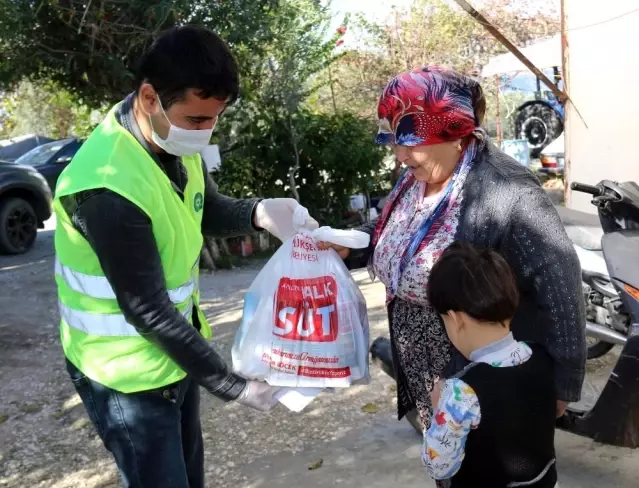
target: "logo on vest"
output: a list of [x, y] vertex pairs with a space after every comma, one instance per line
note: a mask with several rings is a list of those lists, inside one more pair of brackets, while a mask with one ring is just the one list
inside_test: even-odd
[[199, 192], [195, 195], [194, 200], [194, 210], [197, 212], [201, 211], [203, 207], [203, 197], [202, 193]]

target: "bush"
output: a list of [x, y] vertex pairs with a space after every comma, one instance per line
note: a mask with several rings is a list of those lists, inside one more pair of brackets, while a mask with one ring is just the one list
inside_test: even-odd
[[[387, 177], [382, 163], [386, 153], [384, 148], [374, 144], [376, 128], [371, 121], [346, 113], [336, 115], [320, 114], [304, 111], [294, 121], [297, 134], [300, 166], [295, 175], [295, 179], [301, 202], [322, 224], [337, 225], [342, 220], [352, 194], [379, 191], [379, 182]], [[221, 192], [239, 197], [257, 196], [274, 197], [292, 197], [288, 171], [295, 165], [295, 156], [289, 133], [281, 122], [274, 118], [270, 124], [264, 126], [264, 120], [260, 118], [261, 126], [248, 128], [242, 146], [224, 158], [220, 169], [215, 174]]]

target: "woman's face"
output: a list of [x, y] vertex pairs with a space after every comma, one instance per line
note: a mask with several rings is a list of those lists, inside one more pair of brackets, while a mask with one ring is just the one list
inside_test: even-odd
[[462, 142], [460, 138], [459, 140], [451, 141], [433, 145], [421, 146], [410, 146], [392, 145], [396, 160], [406, 165], [413, 174], [417, 180], [433, 184], [445, 182], [453, 173], [459, 161], [462, 150]]

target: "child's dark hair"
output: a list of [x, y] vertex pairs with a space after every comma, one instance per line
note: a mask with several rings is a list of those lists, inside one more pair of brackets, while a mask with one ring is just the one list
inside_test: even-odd
[[478, 249], [467, 243], [455, 242], [444, 251], [431, 270], [428, 286], [428, 298], [430, 303], [439, 314], [445, 314], [450, 311], [463, 312], [475, 319], [483, 322], [504, 323], [514, 316], [520, 300], [516, 280], [510, 266], [499, 253], [491, 249]]

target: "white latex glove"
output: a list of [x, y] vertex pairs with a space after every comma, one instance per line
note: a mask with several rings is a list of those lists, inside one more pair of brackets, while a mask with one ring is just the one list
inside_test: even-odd
[[309, 215], [307, 209], [300, 205], [295, 199], [287, 198], [263, 199], [257, 206], [254, 217], [254, 223], [256, 227], [261, 228], [265, 230], [282, 241], [284, 241], [294, 236], [302, 228], [312, 230], [319, 227], [318, 222]]
[[238, 402], [243, 405], [260, 411], [267, 412], [273, 409], [278, 404], [278, 400], [275, 398], [275, 394], [282, 388], [278, 387], [274, 387], [264, 382], [254, 381], [248, 380], [246, 386], [241, 394], [237, 399]]

